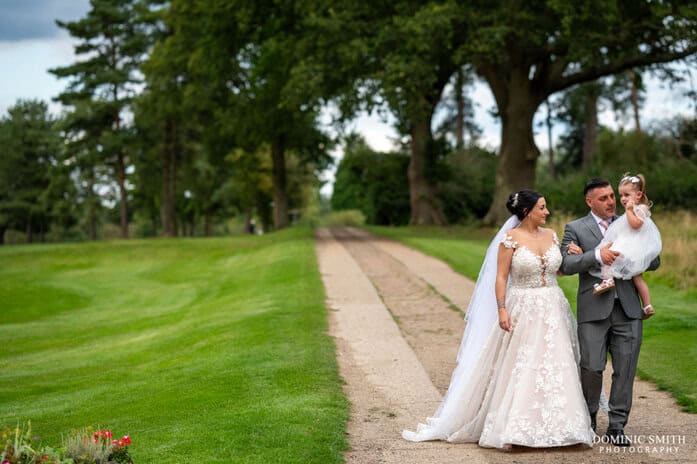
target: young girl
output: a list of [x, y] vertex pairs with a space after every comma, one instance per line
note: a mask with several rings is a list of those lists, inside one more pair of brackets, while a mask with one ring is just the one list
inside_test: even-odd
[[621, 202], [625, 209], [625, 214], [612, 222], [598, 248], [601, 248], [612, 241], [611, 249], [621, 253], [611, 265], [603, 265], [600, 272], [590, 273], [605, 280], [595, 286], [594, 293], [599, 294], [609, 290], [614, 286], [614, 278], [619, 278], [625, 280], [632, 279], [637, 289], [642, 301], [645, 318], [649, 317], [655, 313], [651, 303], [649, 289], [642, 275], [649, 265], [660, 253], [662, 246], [660, 232], [650, 218], [651, 214], [650, 209], [651, 205], [645, 193], [645, 178], [642, 174], [632, 175], [625, 173], [619, 183], [618, 189]]

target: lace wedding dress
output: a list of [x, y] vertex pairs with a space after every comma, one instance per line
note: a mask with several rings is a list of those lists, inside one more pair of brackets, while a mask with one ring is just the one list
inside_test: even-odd
[[512, 259], [506, 301], [513, 327], [511, 332], [502, 331], [494, 319], [478, 356], [463, 375], [459, 361], [448, 391], [434, 418], [428, 418], [427, 424], [419, 424], [416, 431], [403, 431], [403, 437], [410, 441], [443, 440], [454, 442], [477, 442], [484, 447], [506, 448], [515, 445], [534, 447], [553, 447], [582, 443], [591, 445], [594, 436], [581, 387], [577, 365], [579, 354], [575, 323], [568, 301], [555, 280], [562, 258], [555, 234], [555, 243], [541, 256], [511, 240], [511, 236], [504, 236], [503, 246], [515, 249]]

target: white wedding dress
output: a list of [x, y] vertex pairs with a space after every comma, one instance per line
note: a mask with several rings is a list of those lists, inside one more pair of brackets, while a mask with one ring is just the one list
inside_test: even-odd
[[[403, 431], [403, 437], [409, 441], [445, 440], [452, 442], [477, 442], [484, 447], [505, 448], [515, 445], [534, 447], [554, 447], [583, 443], [591, 446], [594, 435], [580, 383], [578, 365], [579, 353], [575, 322], [568, 302], [556, 281], [556, 274], [562, 259], [556, 235], [555, 242], [541, 257], [524, 246], [519, 247], [508, 235], [503, 238], [503, 246], [516, 248], [512, 258], [506, 301], [513, 327], [510, 333], [498, 328], [497, 318], [488, 318], [487, 327], [477, 330], [488, 334], [480, 348], [470, 345], [477, 359], [460, 359], [445, 397], [434, 417], [427, 419], [427, 424], [419, 424], [416, 431]], [[462, 349], [468, 350], [464, 339]]]

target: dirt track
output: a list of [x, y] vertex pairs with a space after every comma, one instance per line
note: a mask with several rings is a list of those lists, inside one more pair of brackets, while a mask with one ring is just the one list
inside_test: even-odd
[[[442, 262], [395, 242], [377, 238], [360, 229], [317, 230], [317, 254], [330, 310], [330, 331], [336, 342], [341, 373], [346, 382], [345, 391], [351, 403], [351, 416], [348, 431], [351, 448], [345, 457], [347, 463], [505, 463], [609, 462], [614, 463], [697, 462], [697, 415], [684, 414], [667, 393], [658, 391], [649, 382], [635, 381], [634, 404], [626, 433], [639, 436], [643, 444], [636, 446], [632, 453], [597, 445], [592, 449], [578, 447], [535, 450], [520, 448], [507, 452], [480, 448], [475, 444], [452, 444], [444, 442], [411, 443], [401, 439], [400, 433], [433, 413], [448, 385], [464, 325], [463, 315], [473, 286], [472, 282], [454, 272]], [[603, 415], [599, 419], [599, 431], [605, 431], [607, 419]], [[672, 444], [648, 443], [652, 440], [673, 440]], [[606, 372], [606, 388], [609, 392], [609, 376]]]

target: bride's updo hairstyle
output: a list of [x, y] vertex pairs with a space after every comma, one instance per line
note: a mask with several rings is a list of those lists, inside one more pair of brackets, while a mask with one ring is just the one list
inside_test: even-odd
[[535, 191], [526, 189], [511, 194], [506, 204], [507, 209], [513, 214], [517, 216], [519, 220], [523, 220], [543, 195]]

